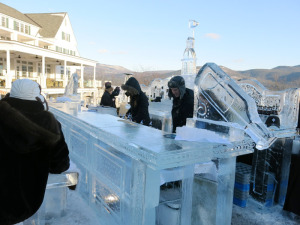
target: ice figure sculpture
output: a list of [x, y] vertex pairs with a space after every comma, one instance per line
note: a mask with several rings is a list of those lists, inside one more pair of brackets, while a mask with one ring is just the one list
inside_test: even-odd
[[64, 95], [67, 96], [77, 95], [78, 83], [78, 75], [77, 73], [73, 73], [65, 89], [65, 91]]
[[268, 130], [267, 126], [263, 123], [258, 114], [256, 105], [254, 99], [249, 96], [235, 81], [215, 64], [213, 63], [206, 63], [198, 73], [195, 80], [195, 98], [194, 117], [198, 118], [198, 121], [224, 124], [225, 121], [228, 126], [240, 129], [250, 136], [256, 144], [256, 148], [260, 150], [268, 148], [276, 139], [272, 131]]

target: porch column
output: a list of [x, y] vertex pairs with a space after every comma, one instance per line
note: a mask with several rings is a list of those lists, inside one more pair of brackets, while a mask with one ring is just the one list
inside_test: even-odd
[[5, 88], [11, 88], [12, 79], [12, 75], [10, 69], [11, 66], [10, 63], [11, 65], [10, 60], [10, 50], [7, 50], [6, 53], [6, 66], [7, 68], [5, 78]]
[[93, 81], [93, 87], [96, 88], [96, 66], [94, 66], [94, 70]]
[[64, 72], [63, 85], [64, 89], [66, 87], [68, 83], [67, 68], [67, 62], [68, 61], [64, 60]]
[[83, 88], [84, 88], [84, 77], [83, 74], [84, 74], [83, 71], [84, 68], [82, 63], [81, 65], [81, 74], [80, 87]]
[[42, 56], [42, 71], [41, 80], [41, 84], [40, 84], [42, 89], [46, 89], [47, 88], [46, 84], [46, 80], [45, 67], [45, 56]]

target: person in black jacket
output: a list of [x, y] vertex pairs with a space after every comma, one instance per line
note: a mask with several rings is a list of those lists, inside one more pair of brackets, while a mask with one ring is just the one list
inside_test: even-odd
[[100, 104], [102, 106], [107, 106], [116, 108], [115, 99], [115, 97], [119, 95], [120, 91], [120, 89], [121, 88], [117, 87], [113, 90], [113, 89], [110, 82], [106, 82], [105, 85], [105, 91], [101, 99]]
[[176, 134], [176, 128], [179, 127], [186, 125], [186, 119], [188, 118], [192, 118], [193, 116], [194, 100], [194, 91], [185, 87], [185, 82], [183, 77], [179, 76], [174, 76], [168, 83], [169, 90], [168, 94], [170, 98], [173, 98], [172, 115], [172, 121], [173, 127], [172, 132]]
[[125, 84], [121, 86], [122, 89], [126, 91], [125, 95], [130, 96], [130, 104], [131, 108], [127, 111], [126, 115], [129, 116], [130, 113], [133, 121], [137, 123], [144, 123], [142, 124], [148, 126], [150, 122], [149, 112], [148, 111], [148, 107], [149, 105], [147, 96], [143, 93], [140, 86], [138, 82], [134, 77], [130, 77]]
[[[295, 148], [296, 152], [292, 153], [291, 158], [290, 170], [289, 177], [287, 192], [285, 201], [283, 209], [292, 213], [291, 216], [297, 218], [300, 222], [300, 149], [296, 149]], [[299, 109], [298, 122], [297, 129], [299, 129], [300, 129], [300, 106], [299, 104]], [[298, 131], [298, 136], [299, 134], [299, 130]]]
[[62, 132], [60, 123], [55, 118], [53, 114], [47, 111], [47, 105], [45, 99], [40, 93], [40, 87], [36, 82], [28, 79], [22, 79], [13, 82], [10, 94], [0, 101], [0, 140], [1, 144], [0, 157], [0, 175], [1, 179], [0, 198], [0, 225], [8, 225], [21, 222], [33, 215], [39, 208], [42, 204], [46, 187], [49, 172], [56, 174], [66, 171], [69, 167], [69, 151]]

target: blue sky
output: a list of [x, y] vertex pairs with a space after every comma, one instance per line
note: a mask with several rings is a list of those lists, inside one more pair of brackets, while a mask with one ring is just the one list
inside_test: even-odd
[[235, 70], [260, 69], [267, 69], [282, 65], [291, 66], [300, 65], [300, 0], [192, 0], [188, 1], [166, 0], [116, 0], [112, 1], [92, 0], [53, 0], [49, 1], [25, 0], [4, 0], [0, 1], [24, 13], [68, 12], [78, 44], [78, 49], [82, 57], [96, 60], [103, 64], [118, 65], [136, 71], [161, 70], [176, 70], [181, 68], [181, 61], [186, 44], [186, 39], [193, 34], [188, 26], [188, 21], [192, 19], [200, 22], [195, 31], [195, 49], [197, 57], [197, 66], [201, 66], [207, 62], [212, 62]]

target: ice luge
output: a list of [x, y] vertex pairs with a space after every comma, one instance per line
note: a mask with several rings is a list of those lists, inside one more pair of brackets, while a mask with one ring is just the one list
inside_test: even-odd
[[195, 103], [194, 114], [198, 121], [196, 126], [204, 126], [208, 119], [218, 123], [220, 121], [229, 122], [227, 125], [241, 130], [248, 134], [256, 144], [256, 148], [261, 150], [269, 147], [276, 139], [272, 131], [268, 130], [266, 126], [259, 117], [256, 105], [254, 99], [249, 96], [232, 78], [223, 71], [214, 63], [206, 63], [198, 73], [195, 80]]

